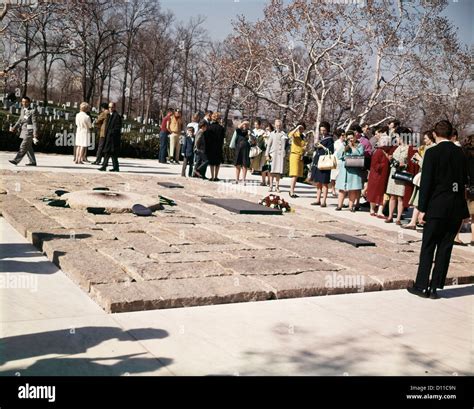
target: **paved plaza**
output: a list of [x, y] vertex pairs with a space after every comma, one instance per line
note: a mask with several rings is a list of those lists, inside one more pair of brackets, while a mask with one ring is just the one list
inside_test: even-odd
[[[460, 283], [441, 292], [441, 300], [423, 300], [401, 290], [415, 277], [421, 236], [418, 232], [402, 233], [399, 227], [373, 219], [366, 213], [334, 212], [334, 198], [326, 209], [312, 207], [314, 188], [298, 184], [299, 200], [289, 200], [296, 212], [277, 216], [238, 215], [200, 201], [202, 197], [242, 198], [254, 202], [269, 193], [264, 188], [249, 183], [246, 187], [181, 178], [177, 165], [158, 165], [156, 161], [124, 159], [119, 174], [99, 173], [94, 166], [74, 166], [70, 157], [38, 154], [38, 168], [13, 167], [6, 161], [12, 154], [0, 153], [0, 169], [2, 174], [0, 258], [4, 285], [0, 289], [1, 316], [0, 337], [0, 372], [4, 375], [146, 375], [234, 375], [439, 375], [472, 374], [472, 247], [454, 249], [448, 282]], [[49, 207], [41, 198], [54, 196], [58, 188], [72, 192], [98, 186], [156, 197], [162, 194], [178, 204], [155, 212], [153, 217], [140, 218], [131, 214], [94, 215], [80, 209]], [[376, 242], [377, 247], [357, 248], [325, 238], [325, 233], [347, 233]], [[157, 184], [163, 181], [180, 183], [184, 189], [168, 189]], [[220, 178], [233, 178], [233, 168], [225, 167]], [[15, 289], [19, 276], [28, 286]], [[283, 190], [290, 181], [284, 178]], [[288, 201], [288, 192], [280, 194]]]

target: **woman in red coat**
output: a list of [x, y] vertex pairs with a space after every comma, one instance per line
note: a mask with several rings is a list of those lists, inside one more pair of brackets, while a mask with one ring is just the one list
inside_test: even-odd
[[366, 198], [370, 203], [370, 216], [376, 216], [376, 207], [379, 206], [379, 214], [383, 217], [384, 196], [390, 171], [390, 167], [388, 158], [391, 148], [390, 144], [391, 138], [387, 135], [388, 129], [387, 127], [381, 127], [376, 132], [377, 141], [376, 148], [372, 156], [367, 188], [366, 194]]

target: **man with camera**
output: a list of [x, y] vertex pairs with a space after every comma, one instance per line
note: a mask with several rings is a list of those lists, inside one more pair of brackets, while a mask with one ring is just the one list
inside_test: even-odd
[[25, 155], [27, 155], [30, 162], [25, 165], [28, 166], [36, 166], [36, 160], [33, 148], [33, 143], [38, 143], [37, 134], [37, 130], [36, 111], [30, 107], [31, 99], [27, 96], [22, 97], [22, 107], [19, 119], [14, 126], [10, 127], [10, 132], [14, 132], [20, 127], [20, 138], [22, 141], [18, 152], [16, 156], [13, 160], [8, 161], [15, 166], [19, 164]]
[[[450, 141], [453, 129], [450, 121], [444, 120], [435, 124], [434, 133], [437, 145], [426, 151], [423, 160], [423, 170], [421, 177], [418, 208], [419, 212], [418, 221], [424, 225], [420, 259], [417, 276], [413, 287], [408, 288], [408, 292], [421, 297], [434, 299], [439, 298], [436, 290], [444, 287], [455, 237], [463, 220], [469, 217], [466, 199], [466, 187], [468, 183], [466, 160], [462, 150]], [[432, 272], [433, 257], [435, 254], [435, 265]]]

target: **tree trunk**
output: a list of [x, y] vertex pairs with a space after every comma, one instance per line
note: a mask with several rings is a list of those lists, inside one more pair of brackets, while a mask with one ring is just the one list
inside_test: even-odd
[[125, 57], [124, 70], [124, 76], [122, 84], [122, 89], [121, 104], [122, 102], [121, 111], [121, 115], [123, 116], [125, 112], [126, 97], [127, 89], [127, 85], [128, 73], [131, 48], [131, 42], [130, 33], [127, 42], [126, 53]]

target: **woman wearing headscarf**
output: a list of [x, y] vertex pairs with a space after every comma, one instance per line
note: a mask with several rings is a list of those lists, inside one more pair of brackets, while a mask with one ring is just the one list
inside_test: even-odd
[[234, 164], [236, 169], [236, 183], [238, 184], [240, 180], [240, 174], [242, 169], [242, 178], [245, 186], [246, 180], [247, 171], [250, 166], [250, 159], [249, 155], [250, 151], [250, 144], [249, 140], [250, 136], [249, 131], [249, 121], [243, 121], [235, 131], [233, 137], [233, 144], [235, 148], [234, 160]]

